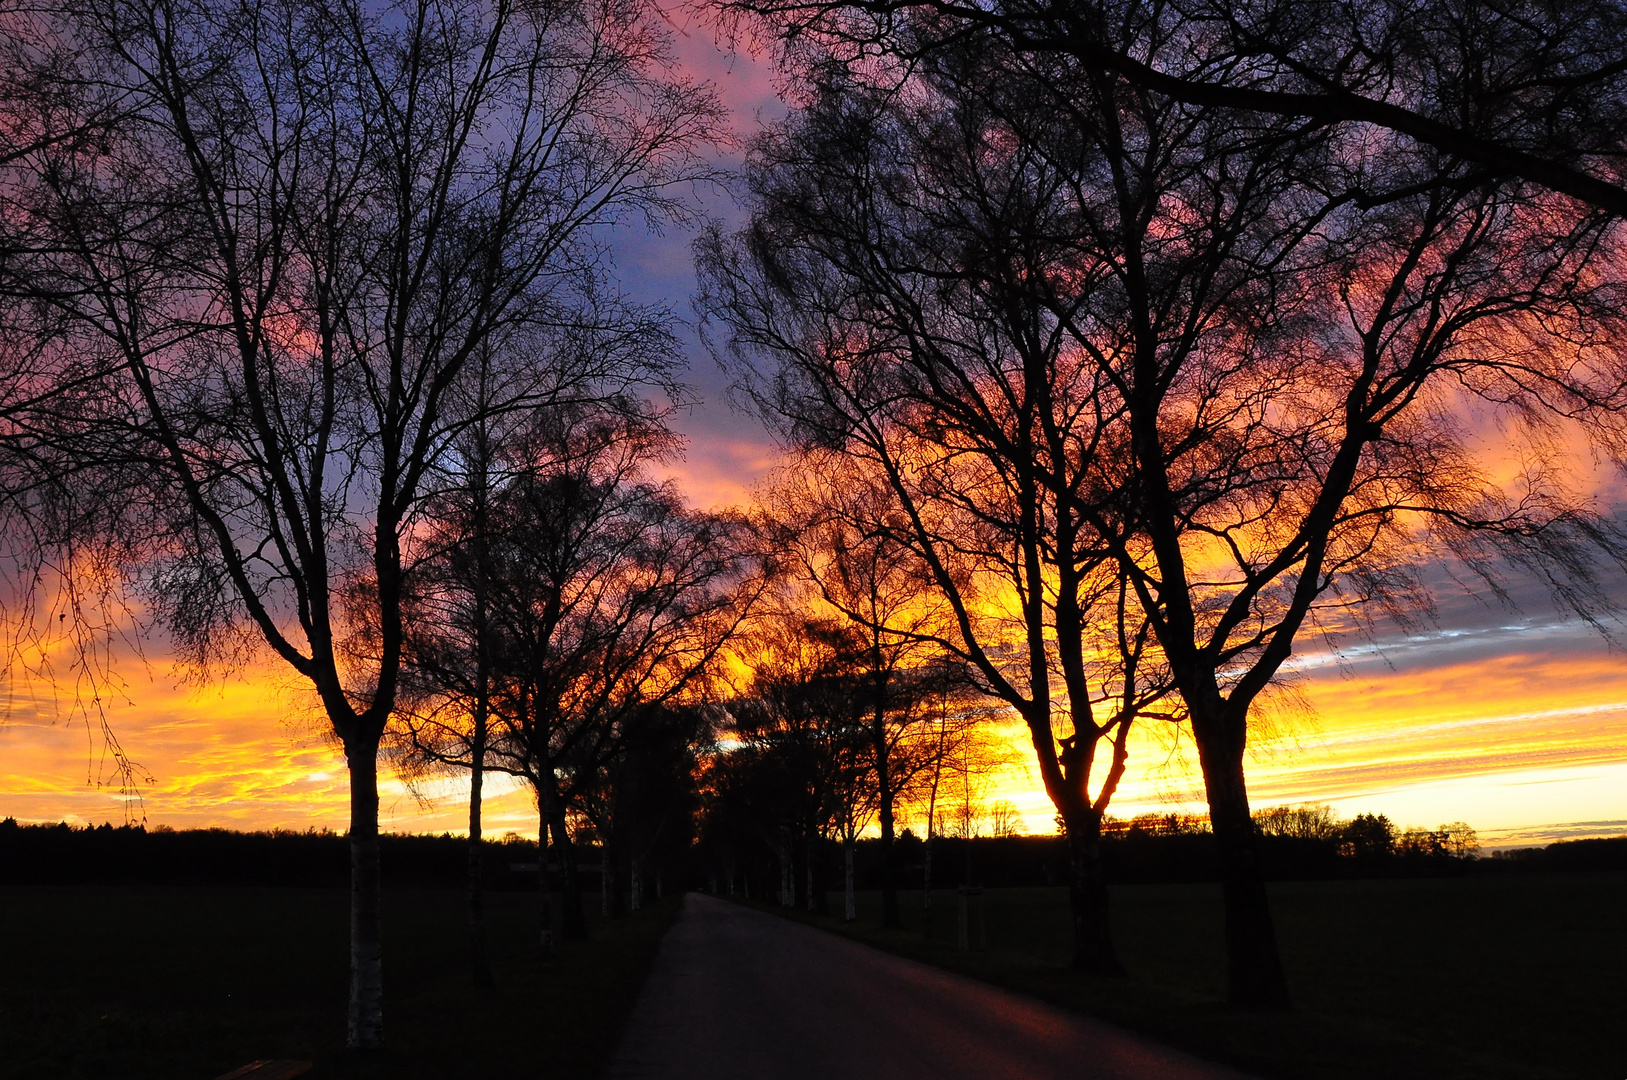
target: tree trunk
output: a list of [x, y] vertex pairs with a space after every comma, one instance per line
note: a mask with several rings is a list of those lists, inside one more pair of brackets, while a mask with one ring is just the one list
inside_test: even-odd
[[1070, 870], [1069, 894], [1075, 947], [1072, 965], [1074, 969], [1095, 975], [1121, 976], [1125, 973], [1112, 941], [1109, 898], [1100, 852], [1100, 820], [1094, 812], [1084, 810], [1069, 814], [1064, 818]]
[[829, 899], [825, 886], [824, 868], [822, 864], [823, 846], [823, 838], [817, 830], [811, 830], [806, 835], [805, 846], [806, 882], [807, 890], [806, 907], [809, 912], [823, 916], [830, 915]]
[[818, 891], [816, 887], [814, 841], [811, 839], [806, 842], [805, 858], [806, 896], [805, 900], [806, 910], [811, 914], [818, 913], [822, 905], [817, 902]]
[[351, 866], [351, 902], [350, 917], [351, 955], [347, 1039], [347, 1047], [354, 1050], [377, 1050], [383, 1046], [381, 935], [380, 911], [381, 881], [378, 821], [377, 758], [376, 742], [363, 746], [346, 747], [350, 786], [349, 842]]
[[564, 813], [557, 808], [550, 822], [554, 849], [558, 856], [562, 886], [562, 937], [572, 940], [585, 940], [588, 935], [576, 851], [568, 830]]
[[789, 894], [788, 907], [795, 908], [803, 906], [808, 900], [805, 877], [807, 848], [805, 837], [800, 844], [793, 830], [788, 833], [786, 842], [788, 855], [789, 877], [788, 886]]
[[931, 894], [932, 856], [934, 844], [934, 836], [931, 829], [931, 822], [929, 816], [929, 829], [923, 852], [923, 937], [930, 940], [933, 935]]
[[635, 857], [630, 861], [629, 874], [629, 911], [635, 911], [640, 910], [642, 903], [642, 884], [640, 861]]
[[793, 887], [794, 881], [790, 853], [790, 842], [788, 837], [781, 837], [779, 841], [780, 885], [780, 903], [782, 907], [790, 908], [795, 906], [794, 902]]
[[884, 716], [878, 706], [873, 726], [873, 733], [881, 841], [882, 875], [882, 927], [895, 930], [902, 925], [898, 891], [892, 782]]
[[539, 789], [539, 829], [538, 848], [539, 888], [538, 892], [540, 921], [539, 944], [544, 956], [554, 953], [553, 921], [548, 882], [548, 824], [550, 816], [547, 797]]
[[[613, 869], [612, 888], [610, 894], [610, 915], [618, 919], [628, 913], [629, 894], [621, 888], [620, 863], [620, 855], [616, 854], [608, 863]], [[634, 881], [634, 873], [636, 868], [630, 858], [628, 867], [630, 884]]]
[[[482, 812], [484, 764], [487, 750], [490, 699], [490, 655], [488, 647], [488, 618], [487, 585], [491, 575], [489, 552], [487, 483], [491, 461], [487, 427], [483, 419], [476, 429], [476, 463], [480, 476], [473, 489], [473, 540], [476, 564], [473, 587], [476, 678], [470, 753], [471, 784], [469, 812], [468, 879], [468, 921], [471, 981], [475, 987], [491, 987], [494, 983], [487, 950], [483, 891]], [[483, 369], [481, 386], [488, 385]]]
[[854, 853], [854, 844], [852, 839], [848, 838], [844, 844], [845, 884], [845, 893], [844, 916], [845, 921], [851, 922], [856, 920], [855, 874]]
[[477, 987], [492, 987], [494, 983], [487, 952], [483, 889], [483, 845], [482, 820], [483, 777], [486, 737], [486, 721], [483, 684], [478, 692], [471, 752], [471, 786], [469, 807], [468, 880], [468, 913], [469, 957], [471, 981]]
[[[1242, 739], [1201, 738], [1197, 739], [1213, 833], [1217, 844], [1222, 876], [1229, 1004], [1254, 1008], [1289, 1009], [1290, 997], [1281, 961], [1259, 854], [1256, 830], [1251, 817], [1244, 773]], [[1194, 714], [1194, 733], [1202, 725]]]

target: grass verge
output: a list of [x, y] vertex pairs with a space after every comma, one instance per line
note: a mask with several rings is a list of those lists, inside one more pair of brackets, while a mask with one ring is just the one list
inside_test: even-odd
[[1223, 1005], [1218, 888], [1207, 886], [1126, 886], [1114, 890], [1115, 937], [1131, 978], [1091, 979], [1066, 968], [1070, 934], [1065, 891], [1058, 889], [988, 889], [988, 950], [962, 954], [955, 947], [958, 896], [950, 889], [933, 893], [935, 938], [923, 938], [920, 891], [903, 894], [904, 929], [881, 930], [878, 894], [860, 894], [860, 918], [854, 923], [755, 905], [891, 951], [1114, 1022], [1201, 1056], [1281, 1080], [1540, 1080], [1558, 1077], [1621, 1077], [1627, 1058], [1627, 1031], [1618, 1022], [1627, 1007], [1627, 931], [1618, 914], [1627, 904], [1627, 876], [1575, 875], [1547, 878], [1292, 883], [1273, 887], [1274, 912], [1297, 1009], [1287, 1015], [1234, 1010]]
[[257, 1058], [314, 1059], [313, 1080], [457, 1080], [529, 1074], [587, 1079], [602, 1072], [663, 934], [679, 909], [677, 896], [618, 921], [591, 920], [589, 941], [564, 943], [552, 957], [540, 957], [535, 895], [489, 894], [490, 949], [497, 986], [473, 989], [467, 972], [464, 894], [456, 890], [396, 890], [385, 897], [385, 1051], [355, 1055], [343, 1050], [348, 963], [347, 894], [338, 890], [122, 887], [0, 888], [0, 1073], [18, 1080], [208, 1080]]

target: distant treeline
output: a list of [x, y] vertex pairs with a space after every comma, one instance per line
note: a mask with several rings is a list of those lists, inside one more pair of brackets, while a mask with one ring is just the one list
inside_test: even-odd
[[[1550, 845], [1498, 853], [1490, 859], [1451, 854], [1448, 849], [1418, 845], [1360, 848], [1340, 839], [1287, 836], [1263, 832], [1260, 841], [1266, 876], [1272, 880], [1302, 880], [1392, 877], [1427, 877], [1521, 873], [1627, 871], [1627, 837], [1562, 841]], [[940, 837], [933, 841], [932, 876], [935, 886], [950, 887], [966, 884], [991, 887], [1067, 884], [1066, 846], [1059, 837], [1015, 836], [965, 839]], [[1187, 824], [1175, 829], [1125, 828], [1106, 833], [1101, 849], [1109, 880], [1122, 883], [1219, 881], [1219, 859], [1213, 834], [1204, 827]], [[906, 832], [901, 843], [905, 887], [920, 887], [925, 842]], [[870, 843], [861, 843], [858, 860], [860, 888], [879, 888], [881, 870]]]
[[[344, 836], [326, 831], [237, 832], [220, 829], [178, 831], [128, 826], [23, 825], [7, 818], [0, 822], [0, 884], [183, 884], [342, 887], [348, 882], [348, 851]], [[1278, 880], [1605, 871], [1627, 871], [1627, 837], [1565, 841], [1478, 858], [1416, 844], [1360, 847], [1341, 837], [1292, 836], [1261, 830], [1267, 877]], [[1104, 837], [1103, 854], [1111, 880], [1126, 883], [1211, 881], [1220, 874], [1213, 836], [1199, 819], [1167, 815], [1116, 824]], [[1065, 843], [1056, 836], [937, 837], [932, 846], [932, 880], [936, 887], [1063, 885], [1068, 881]], [[458, 887], [466, 881], [467, 843], [461, 836], [445, 835], [384, 835], [382, 856], [386, 883], [396, 887]], [[511, 838], [486, 843], [484, 866], [488, 888], [536, 889], [536, 847], [533, 841]], [[919, 888], [926, 861], [926, 842], [905, 830], [898, 843], [902, 886]], [[878, 888], [881, 876], [879, 843], [861, 840], [856, 855], [859, 888]], [[691, 887], [727, 890], [728, 882], [711, 879], [698, 858], [683, 875]], [[596, 851], [583, 849], [583, 885], [596, 890]], [[831, 845], [825, 879], [836, 883], [839, 849]], [[767, 897], [769, 882], [755, 880], [751, 892]], [[1383, 832], [1358, 817], [1369, 837]]]
[[[1516, 873], [1627, 871], [1627, 837], [1577, 840], [1479, 857], [1479, 844], [1472, 828], [1458, 821], [1434, 829], [1398, 828], [1384, 815], [1364, 814], [1342, 821], [1326, 805], [1268, 808], [1254, 814], [1264, 874], [1271, 880], [1437, 877]], [[929, 854], [926, 841], [905, 829], [897, 843], [901, 888], [919, 889], [929, 873], [933, 888], [1065, 885], [1069, 880], [1068, 851], [1061, 836], [935, 837]], [[1113, 883], [1203, 882], [1220, 880], [1220, 857], [1214, 836], [1203, 816], [1148, 813], [1132, 819], [1110, 819], [1102, 825], [1101, 855], [1104, 874]], [[773, 853], [765, 848], [754, 857], [720, 869], [714, 858], [704, 887], [774, 900], [780, 893]], [[859, 889], [880, 889], [883, 876], [881, 843], [870, 838], [855, 845], [855, 880]], [[822, 847], [812, 875], [831, 889], [841, 885], [841, 851], [832, 843]]]
[[[1601, 871], [1627, 871], [1627, 837], [1566, 841], [1489, 858], [1448, 861], [1399, 856], [1378, 860], [1354, 860], [1323, 843], [1267, 837], [1262, 842], [1268, 880], [1309, 880]], [[1062, 885], [1067, 883], [1066, 847], [1060, 837], [939, 838], [934, 841], [932, 878], [935, 887], [950, 888], [969, 883], [981, 887]], [[1104, 841], [1103, 852], [1109, 881], [1126, 884], [1219, 881], [1219, 866], [1212, 833], [1192, 833], [1166, 836], [1145, 835]], [[858, 845], [858, 887], [879, 889], [882, 876], [877, 843], [868, 840]], [[910, 834], [901, 843], [905, 857], [901, 885], [918, 889], [923, 871], [922, 842]], [[754, 883], [753, 895], [771, 896]]]
[[[66, 824], [21, 825], [11, 818], [0, 820], [0, 884], [185, 884], [343, 887], [349, 883], [349, 851], [346, 836], [326, 831], [237, 832], [222, 829], [188, 830], [106, 825], [78, 828]], [[385, 835], [381, 837], [384, 883], [396, 887], [458, 887], [467, 880], [467, 840], [453, 835]], [[488, 842], [484, 849], [485, 881], [490, 888], [536, 888], [537, 847], [532, 841], [515, 838]], [[596, 861], [589, 852], [583, 861]]]

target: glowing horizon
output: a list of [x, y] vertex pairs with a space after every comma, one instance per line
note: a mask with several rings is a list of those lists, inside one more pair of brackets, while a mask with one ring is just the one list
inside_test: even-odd
[[[1378, 629], [1373, 641], [1349, 634], [1337, 654], [1303, 637], [1295, 668], [1308, 712], [1291, 713], [1256, 741], [1248, 772], [1254, 806], [1327, 802], [1341, 814], [1384, 813], [1403, 826], [1467, 820], [1488, 847], [1577, 836], [1627, 834], [1627, 658], [1612, 651], [1591, 627], [1553, 612], [1540, 596], [1524, 595], [1522, 616], [1444, 587], [1434, 627], [1425, 633]], [[127, 753], [153, 775], [135, 811], [152, 826], [345, 829], [348, 796], [343, 759], [291, 673], [265, 660], [203, 688], [180, 685], [161, 654], [144, 667], [132, 656], [119, 665], [125, 686], [108, 707], [109, 721]], [[99, 764], [96, 740], [53, 703], [49, 689], [13, 670], [0, 723], [0, 818], [96, 824], [126, 819], [126, 800]], [[738, 505], [778, 458], [758, 422], [728, 409], [723, 381], [690, 332], [690, 380], [702, 401], [676, 418], [687, 439], [687, 454], [664, 469], [698, 506]], [[1155, 810], [1202, 810], [1201, 785], [1191, 756], [1144, 728], [1112, 812], [1120, 818]], [[680, 26], [677, 51], [687, 68], [715, 83], [744, 136], [757, 120], [784, 111], [763, 64], [719, 50], [703, 31]], [[687, 235], [618, 235], [618, 260], [634, 299], [680, 305], [694, 287]], [[380, 776], [381, 827], [394, 831], [463, 831], [465, 783], [455, 776], [412, 790], [385, 767]], [[513, 782], [489, 780], [485, 829], [536, 835], [535, 808], [529, 793]], [[1003, 775], [988, 797], [1013, 802], [1031, 832], [1049, 832], [1053, 812], [1035, 778], [1016, 768]], [[705, 210], [727, 219], [735, 210], [714, 193]]]
[[[1547, 611], [1533, 617], [1482, 604], [1466, 595], [1445, 598], [1435, 627], [1348, 640], [1339, 650], [1308, 646], [1294, 661], [1298, 705], [1284, 709], [1255, 737], [1248, 771], [1254, 806], [1326, 802], [1342, 815], [1385, 813], [1401, 827], [1468, 821], [1489, 848], [1627, 831], [1627, 660], [1583, 621]], [[349, 794], [342, 756], [298, 679], [268, 659], [202, 686], [184, 684], [159, 655], [144, 664], [127, 654], [117, 668], [124, 684], [105, 708], [124, 750], [152, 776], [133, 804], [114, 782], [94, 732], [55, 701], [48, 686], [13, 669], [0, 734], [0, 818], [87, 825], [142, 817], [150, 826], [345, 830]], [[1124, 819], [1143, 812], [1203, 811], [1202, 786], [1189, 743], [1152, 724], [1134, 738], [1130, 766], [1110, 813]], [[465, 832], [467, 782], [455, 775], [410, 787], [386, 765], [380, 775], [381, 827], [398, 832]], [[488, 781], [484, 826], [490, 834], [536, 835], [534, 799], [517, 781], [497, 776]], [[1015, 766], [998, 775], [985, 800], [1014, 803], [1028, 832], [1049, 833], [1054, 812], [1031, 770]], [[1013, 719], [1008, 735], [1027, 762], [1026, 733]], [[737, 474], [718, 478], [718, 488], [740, 488]]]

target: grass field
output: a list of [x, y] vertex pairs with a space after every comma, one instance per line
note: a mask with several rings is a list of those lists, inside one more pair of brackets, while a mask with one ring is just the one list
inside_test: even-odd
[[359, 1057], [343, 1050], [347, 980], [347, 894], [338, 890], [122, 887], [15, 887], [0, 889], [0, 1075], [13, 1080], [208, 1080], [254, 1059], [278, 1057], [315, 1059], [314, 1080], [494, 1078], [527, 1075], [570, 1078], [598, 1075], [663, 933], [677, 910], [676, 898], [617, 921], [593, 921], [591, 941], [567, 944], [544, 962], [536, 946], [536, 896], [497, 892], [488, 897], [497, 988], [475, 992], [467, 976], [462, 891], [399, 890], [387, 894], [384, 926], [386, 1051]]
[[1122, 886], [1113, 891], [1115, 934], [1131, 980], [1085, 980], [1064, 969], [1070, 941], [1066, 894], [1062, 889], [987, 890], [988, 952], [963, 954], [954, 949], [958, 896], [951, 890], [934, 893], [936, 939], [922, 941], [920, 891], [904, 893], [905, 930], [879, 931], [879, 894], [861, 894], [859, 923], [817, 922], [880, 946], [1103, 1015], [1215, 1058], [1238, 1063], [1268, 1076], [1317, 1078], [1576, 1077], [1622, 1080], [1627, 1068], [1627, 875], [1582, 875], [1288, 883], [1272, 886], [1274, 910], [1297, 1010], [1288, 1016], [1240, 1013], [1224, 1008], [1219, 891], [1216, 885]]

